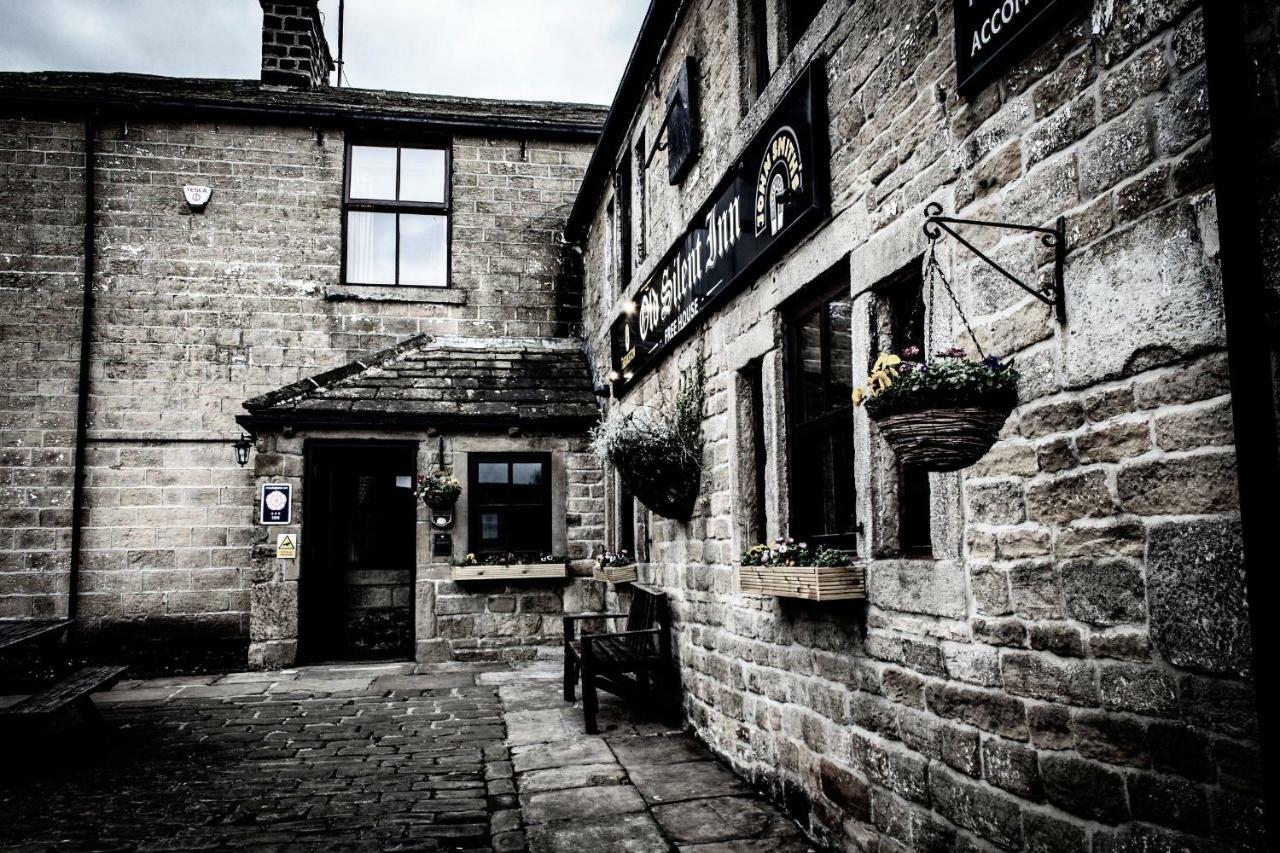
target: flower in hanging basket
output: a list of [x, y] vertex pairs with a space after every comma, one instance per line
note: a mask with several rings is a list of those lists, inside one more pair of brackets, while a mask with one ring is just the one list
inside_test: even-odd
[[1017, 400], [1017, 371], [1011, 362], [988, 356], [978, 360], [970, 359], [963, 349], [953, 348], [937, 354], [932, 361], [918, 360], [920, 351], [912, 347], [901, 355], [880, 354], [865, 384], [853, 392], [854, 405], [864, 406], [902, 463], [930, 471], [955, 471], [973, 464], [989, 450]]
[[447, 509], [452, 507], [457, 500], [461, 492], [461, 484], [457, 478], [444, 471], [437, 471], [430, 474], [418, 474], [415, 494], [422, 499], [425, 504], [434, 509]]
[[629, 565], [635, 562], [626, 549], [621, 549], [616, 552], [603, 551], [597, 559], [598, 565], [602, 568], [611, 568]]

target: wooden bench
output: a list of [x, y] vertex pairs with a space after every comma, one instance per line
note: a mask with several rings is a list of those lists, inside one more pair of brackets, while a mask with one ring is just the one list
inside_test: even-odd
[[[574, 702], [576, 682], [581, 679], [586, 733], [597, 733], [598, 688], [629, 699], [654, 701], [654, 690], [663, 712], [670, 711], [676, 701], [671, 651], [670, 620], [666, 594], [657, 589], [633, 583], [630, 611], [626, 614], [616, 613], [575, 614], [563, 616], [564, 642], [564, 700]], [[625, 630], [617, 633], [575, 635], [576, 624], [582, 620], [626, 618]]]
[[37, 722], [47, 720], [67, 707], [73, 705], [88, 726], [101, 730], [105, 725], [91, 698], [93, 692], [113, 686], [127, 667], [115, 665], [85, 667], [4, 709], [0, 709], [0, 718], [16, 722], [21, 721]]

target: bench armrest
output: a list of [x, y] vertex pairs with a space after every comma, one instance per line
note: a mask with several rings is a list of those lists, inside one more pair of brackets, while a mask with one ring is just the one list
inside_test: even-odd
[[583, 613], [579, 614], [566, 614], [562, 615], [562, 619], [566, 622], [588, 619], [609, 618], [624, 618], [630, 614], [625, 613]]
[[565, 644], [568, 644], [574, 640], [575, 628], [576, 623], [583, 620], [594, 619], [625, 618], [628, 614], [621, 613], [583, 613], [579, 614], [566, 614], [562, 616], [563, 632]]
[[582, 639], [584, 643], [595, 640], [621, 638], [657, 634], [661, 631], [661, 628], [654, 628], [650, 629], [645, 629], [611, 633], [590, 634], [582, 635]]

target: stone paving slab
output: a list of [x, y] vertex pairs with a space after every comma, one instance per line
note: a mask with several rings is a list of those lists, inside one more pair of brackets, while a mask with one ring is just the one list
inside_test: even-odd
[[57, 850], [168, 851], [206, 850], [339, 851], [482, 850], [503, 853], [643, 853], [680, 850], [695, 853], [785, 853], [812, 849], [795, 826], [772, 805], [758, 798], [692, 738], [607, 695], [601, 696], [600, 736], [584, 735], [581, 705], [562, 701], [558, 660], [537, 660], [529, 664], [333, 665], [279, 671], [127, 681], [95, 698], [112, 730], [106, 740], [88, 737], [75, 718], [9, 749], [0, 782], [0, 849], [37, 853]]

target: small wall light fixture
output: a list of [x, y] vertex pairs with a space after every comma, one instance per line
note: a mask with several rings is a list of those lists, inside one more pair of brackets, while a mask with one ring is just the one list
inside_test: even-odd
[[232, 444], [235, 454], [235, 459], [239, 466], [243, 467], [247, 464], [250, 450], [253, 445], [251, 437], [243, 434]]

